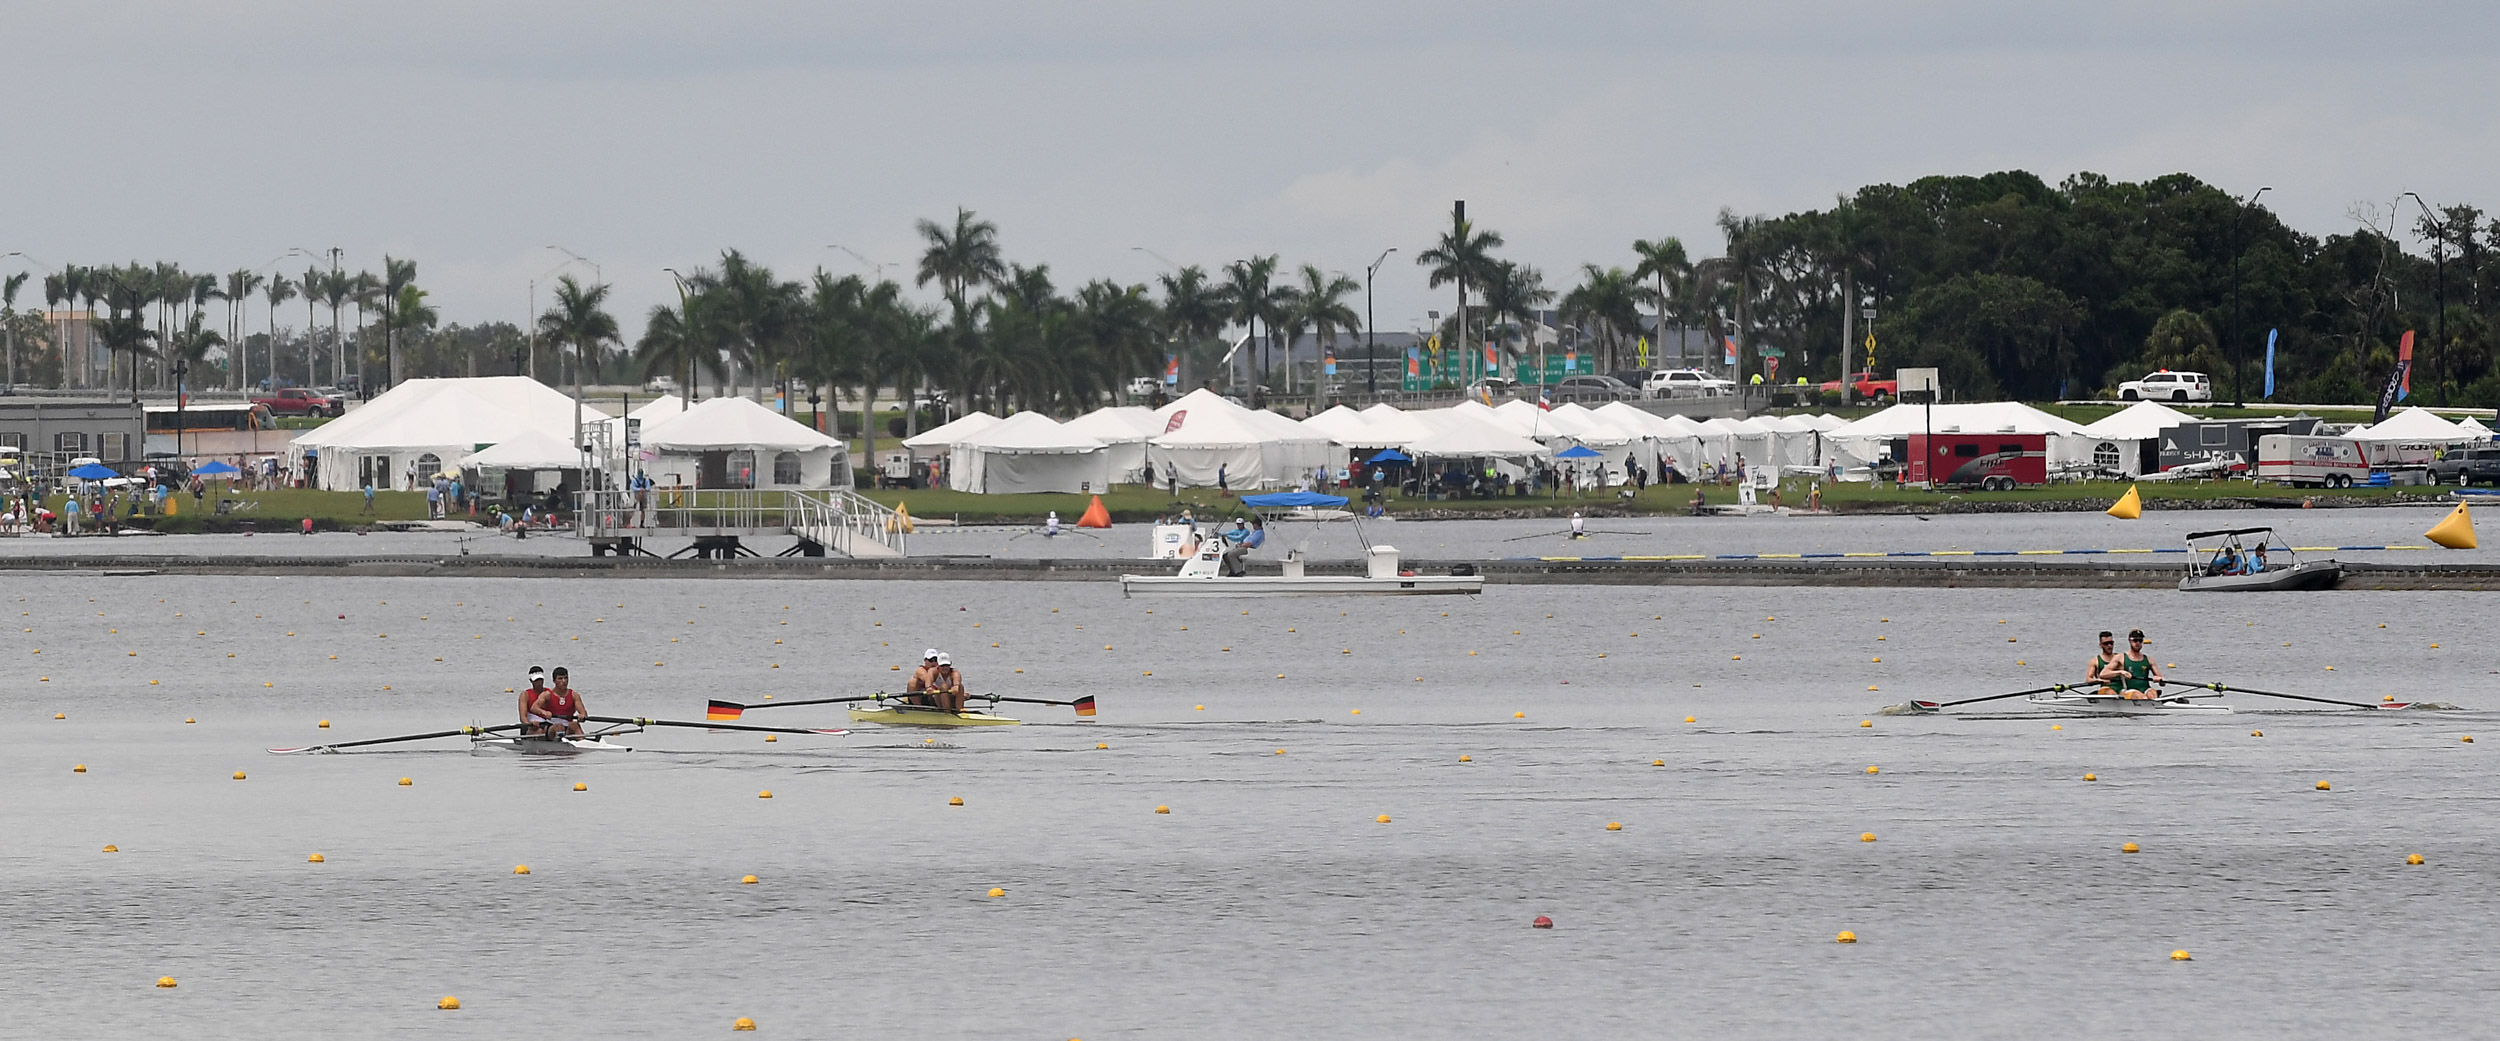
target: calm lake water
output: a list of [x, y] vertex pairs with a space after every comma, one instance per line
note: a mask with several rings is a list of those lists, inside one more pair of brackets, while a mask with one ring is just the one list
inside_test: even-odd
[[[1124, 602], [1112, 584], [152, 577], [16, 573], [0, 589], [13, 629], [0, 664], [0, 978], [9, 980], [9, 1037], [694, 1037], [753, 1016], [767, 1035], [923, 1038], [2324, 1037], [2481, 1034], [2500, 974], [2485, 949], [2500, 908], [2499, 666], [2488, 594], [2361, 592], [2205, 598], [2160, 591], [1496, 587], [1480, 599]], [[262, 749], [504, 722], [527, 665], [570, 665], [594, 712], [699, 719], [704, 702], [889, 690], [926, 645], [952, 652], [976, 689], [1046, 698], [1098, 695], [1099, 718], [1022, 704], [1023, 727], [936, 734], [862, 726], [845, 738], [653, 731], [629, 754], [550, 759], [470, 755], [458, 740], [336, 756], [271, 756]], [[2240, 714], [2154, 721], [1880, 716], [1885, 703], [2009, 692], [2078, 673], [2095, 629], [2147, 628], [2174, 676], [2351, 699], [2437, 697], [2461, 712], [2340, 713], [2234, 696]], [[750, 711], [746, 722], [842, 726], [833, 708]]]

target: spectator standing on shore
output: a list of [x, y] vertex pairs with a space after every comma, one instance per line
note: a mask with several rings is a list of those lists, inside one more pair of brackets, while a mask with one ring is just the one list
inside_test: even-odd
[[372, 514], [374, 510], [374, 504], [376, 491], [372, 477], [368, 476], [362, 486], [363, 500], [362, 514]]

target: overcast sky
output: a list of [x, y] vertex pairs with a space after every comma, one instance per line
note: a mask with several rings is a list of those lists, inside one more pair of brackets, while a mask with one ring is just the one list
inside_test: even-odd
[[736, 247], [788, 277], [866, 271], [839, 243], [909, 279], [916, 217], [949, 218], [959, 204], [997, 222], [1010, 260], [1047, 263], [1064, 289], [1093, 277], [1149, 282], [1165, 258], [1212, 268], [1255, 252], [1355, 274], [1391, 245], [1378, 285], [1378, 325], [1402, 330], [1449, 302], [1413, 264], [1455, 198], [1564, 289], [1583, 262], [1629, 265], [1632, 239], [1679, 234], [1697, 258], [1717, 252], [1716, 213], [1815, 209], [1864, 183], [2024, 167], [2053, 182], [2080, 169], [2128, 180], [2186, 171], [2240, 194], [2270, 184], [2266, 204], [2312, 234], [2349, 230], [2352, 208], [2414, 190], [2435, 202], [2498, 205], [2500, 6], [2487, 3], [2007, 2], [1481, 3], [1464, 0], [1228, 3], [531, 0], [2, 0], [0, 77], [10, 112], [0, 246], [52, 264], [168, 260], [209, 272], [262, 266], [293, 248], [343, 248], [348, 268], [379, 270], [383, 254], [414, 258], [446, 321], [525, 320], [531, 282], [578, 252], [614, 284], [629, 336], [650, 304], [675, 298], [667, 277]]

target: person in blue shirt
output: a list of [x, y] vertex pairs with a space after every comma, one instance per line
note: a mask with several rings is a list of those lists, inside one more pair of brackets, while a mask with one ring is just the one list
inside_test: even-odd
[[1249, 527], [1246, 532], [1238, 530], [1228, 535], [1231, 545], [1223, 552], [1224, 574], [1234, 577], [1246, 576], [1244, 559], [1249, 552], [1263, 546], [1266, 537], [1262, 519], [1254, 516], [1249, 521]]

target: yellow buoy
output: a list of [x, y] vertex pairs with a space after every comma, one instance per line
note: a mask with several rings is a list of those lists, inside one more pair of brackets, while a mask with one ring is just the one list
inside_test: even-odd
[[1853, 944], [1859, 941], [1853, 931], [1842, 930], [1835, 936], [1835, 942], [1843, 944]]
[[964, 800], [959, 797], [950, 797], [949, 804], [951, 806], [959, 807], [964, 805]]
[[[757, 1028], [754, 1020], [747, 1017], [739, 1017], [733, 1024], [732, 1031], [755, 1031]], [[890, 520], [889, 525], [893, 524]]]
[[196, 717], [186, 717], [184, 722], [187, 724], [196, 724]]
[[1007, 892], [1002, 888], [994, 887], [987, 891], [990, 898], [1002, 898]]
[[2251, 730], [2251, 736], [2261, 738], [2264, 736], [2262, 730]]
[[161, 977], [156, 982], [155, 987], [162, 989], [171, 989], [177, 987], [177, 982], [172, 976]]
[[411, 777], [403, 777], [398, 780], [398, 785], [403, 787], [412, 786], [413, 782]]
[[2407, 865], [2421, 865], [2426, 862], [2424, 857], [2419, 854], [2409, 854], [2406, 859]]
[[324, 719], [317, 722], [317, 728], [322, 729], [329, 729], [331, 724], [329, 720]]
[[758, 799], [771, 799], [773, 796], [772, 792], [768, 790], [759, 791]]
[[2467, 503], [2461, 502], [2445, 518], [2426, 532], [2424, 537], [2445, 548], [2470, 550], [2478, 547]]
[[1516, 719], [1524, 719], [1525, 715], [1524, 711], [1515, 711], [1513, 717]]
[[2117, 519], [2132, 520], [2139, 519], [2142, 511], [2142, 500], [2137, 487], [2133, 485], [2105, 513]]
[[2175, 950], [2170, 954], [2170, 959], [2174, 961], [2188, 961], [2193, 959], [2188, 951], [2182, 949], [2180, 950]]
[[1652, 763], [1653, 767], [1663, 767], [1665, 764], [1663, 759], [1654, 759]]
[[2315, 789], [2321, 791], [2326, 791], [2331, 790], [2330, 782], [2321, 780], [2315, 783]]
[[1194, 706], [1194, 711], [1205, 711], [1205, 707], [1202, 703]]
[[766, 743], [773, 743], [777, 742], [777, 735], [768, 734], [764, 739]]
[[323, 854], [315, 852], [307, 856], [307, 862], [312, 863], [325, 863], [326, 859]]
[[457, 996], [444, 996], [438, 1000], [437, 1006], [438, 1010], [457, 1010], [462, 1006]]
[[758, 876], [751, 874], [741, 877], [740, 884], [747, 885], [754, 885], [759, 884], [759, 880]]
[[1351, 710], [1350, 714], [1355, 715], [1360, 715], [1362, 711], [1359, 707]]
[[585, 792], [588, 790], [585, 782], [577, 782], [573, 785], [572, 790], [578, 792]]
[[1622, 831], [1623, 825], [1619, 822], [1609, 822], [1606, 826], [1606, 830], [1613, 832]]
[[1698, 721], [1695, 716], [1688, 715], [1684, 720], [1685, 723], [1694, 723]]
[[1871, 720], [1862, 720], [1860, 724], [1861, 728], [1871, 728], [1873, 724], [1872, 724]]
[[1108, 745], [1105, 743], [1098, 742], [1095, 748], [1099, 750], [1103, 749], [1107, 749]]
[[1283, 755], [1287, 754], [1286, 749], [1282, 748], [1276, 748], [1274, 754], [1278, 755]]
[[1171, 812], [1168, 805], [1157, 805], [1153, 811], [1157, 814], [1163, 814], [1167, 815]]
[[2053, 724], [2051, 728], [2054, 731], [2062, 731], [2062, 724]]
[[2140, 852], [2139, 847], [2134, 843], [2131, 842], [2122, 844], [2121, 848], [2121, 852], [2127, 854], [2132, 854]]
[[512, 873], [515, 875], [528, 875], [532, 873], [530, 867], [524, 864], [514, 866]]
[[2097, 773], [2087, 773], [2083, 776], [2083, 780], [2088, 782], [2097, 781]]
[[1459, 761], [1463, 763], [1468, 762], [1472, 762], [1472, 758], [1471, 755], [1462, 754], [1459, 758]]
[[242, 771], [236, 771], [232, 776], [232, 780], [241, 781], [246, 779], [246, 774]]
[[1879, 767], [1874, 765], [1870, 765], [1864, 769], [1866, 774], [1872, 775], [1880, 773]]
[[82, 774], [88, 772], [87, 766], [83, 764], [75, 764], [73, 767], [73, 773]]
[[1376, 822], [1384, 824], [1391, 823], [1392, 818], [1386, 814], [1381, 814], [1376, 817]]
[[1859, 840], [1864, 843], [1871, 843], [1877, 841], [1877, 836], [1871, 832], [1866, 832], [1859, 835]]
[[2470, 735], [2465, 735], [2461, 737], [2461, 743], [2474, 743], [2474, 738]]

